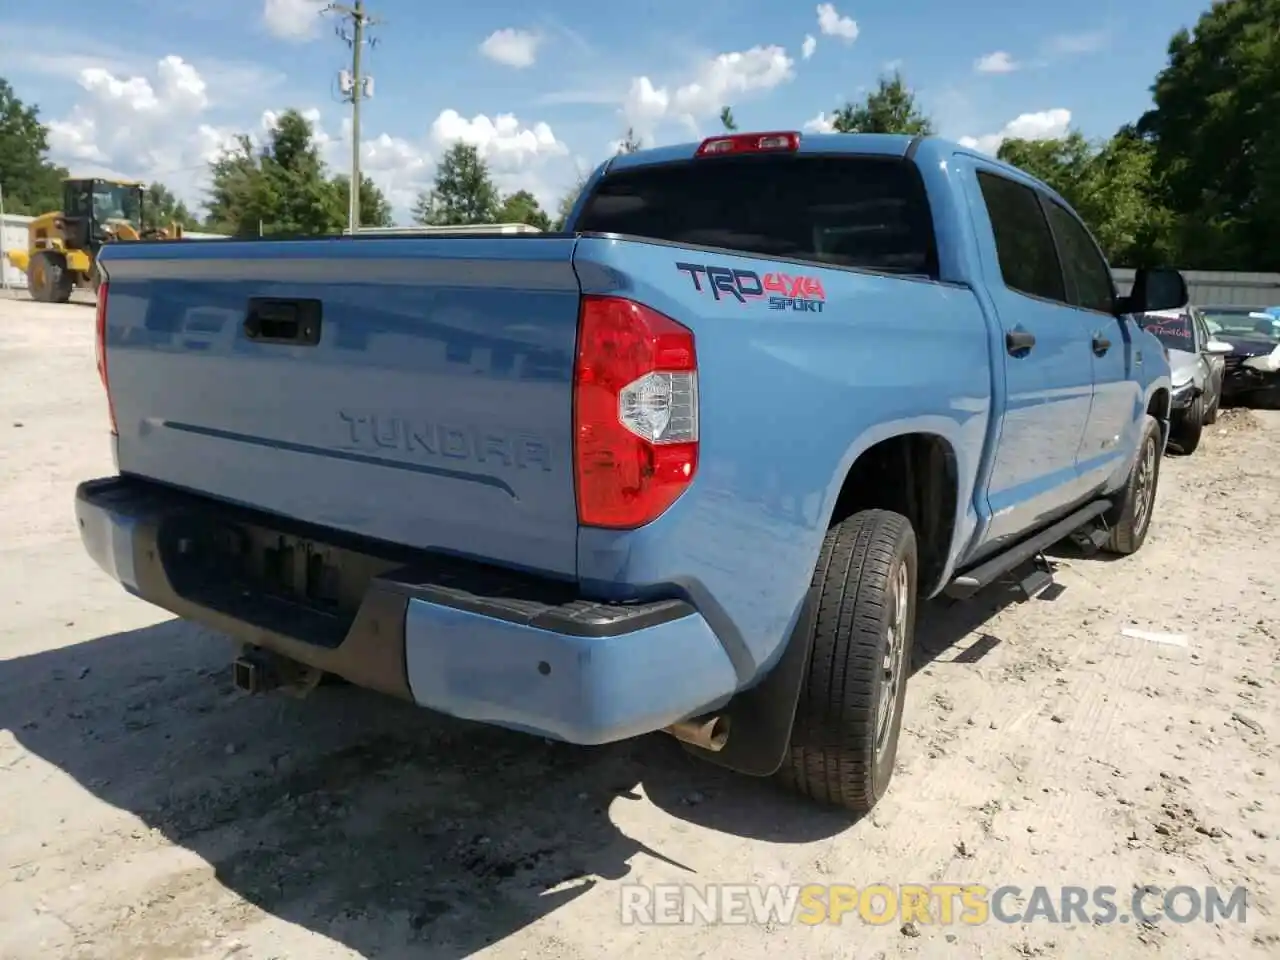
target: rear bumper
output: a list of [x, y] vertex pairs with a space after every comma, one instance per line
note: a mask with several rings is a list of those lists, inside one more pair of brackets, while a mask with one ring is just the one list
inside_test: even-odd
[[[726, 652], [700, 613], [681, 599], [639, 603], [600, 603], [576, 596], [569, 586], [459, 560], [404, 556], [393, 548], [336, 540], [338, 536], [131, 478], [114, 477], [80, 484], [76, 497], [77, 520], [85, 548], [98, 565], [134, 595], [246, 644], [262, 647], [368, 687], [447, 714], [581, 744], [607, 743], [655, 731], [724, 704], [735, 691], [737, 678]], [[212, 569], [200, 546], [206, 533], [243, 529], [278, 532], [342, 554], [353, 568], [376, 571], [362, 588], [357, 609], [345, 615], [291, 602], [232, 583]]]

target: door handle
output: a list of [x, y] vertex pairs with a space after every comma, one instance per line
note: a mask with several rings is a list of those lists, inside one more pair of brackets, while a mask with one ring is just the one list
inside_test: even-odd
[[1015, 356], [1024, 355], [1034, 347], [1036, 340], [1035, 335], [1023, 329], [1015, 329], [1006, 332], [1006, 349], [1009, 354]]
[[249, 298], [243, 329], [247, 338], [252, 341], [267, 344], [314, 346], [320, 342], [322, 315], [322, 301], [309, 299]]
[[1111, 346], [1111, 341], [1100, 334], [1094, 334], [1092, 341], [1092, 347], [1093, 351], [1096, 356], [1104, 356]]

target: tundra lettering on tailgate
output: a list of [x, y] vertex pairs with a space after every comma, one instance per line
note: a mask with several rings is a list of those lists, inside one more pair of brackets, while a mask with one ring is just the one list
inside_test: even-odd
[[676, 262], [676, 269], [690, 276], [696, 292], [710, 292], [715, 300], [733, 299], [742, 304], [767, 299], [770, 310], [790, 310], [802, 312], [822, 312], [825, 301], [825, 292], [820, 279], [814, 276], [769, 272], [762, 275], [754, 271], [709, 264]]
[[499, 465], [523, 469], [534, 468], [545, 472], [553, 470], [550, 442], [535, 435], [524, 433], [509, 435], [503, 432], [390, 415], [340, 410], [338, 416], [344, 425], [344, 449], [378, 454], [397, 453], [420, 457]]

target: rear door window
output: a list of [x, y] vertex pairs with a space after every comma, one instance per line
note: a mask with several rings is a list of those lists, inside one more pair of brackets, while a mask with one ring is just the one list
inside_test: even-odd
[[1063, 275], [1053, 238], [1038, 196], [1034, 190], [1005, 177], [979, 170], [978, 178], [991, 223], [1002, 277], [1006, 287], [1017, 292], [1065, 303], [1066, 297]]
[[574, 226], [578, 232], [613, 233], [894, 274], [916, 275], [936, 279], [938, 270], [931, 213], [920, 173], [911, 162], [898, 158], [793, 155], [717, 158], [644, 166], [613, 172], [601, 180]]
[[1055, 201], [1047, 200], [1046, 204], [1049, 222], [1056, 237], [1067, 282], [1069, 299], [1072, 304], [1083, 309], [1111, 314], [1114, 309], [1114, 287], [1110, 269], [1087, 230], [1076, 217]]

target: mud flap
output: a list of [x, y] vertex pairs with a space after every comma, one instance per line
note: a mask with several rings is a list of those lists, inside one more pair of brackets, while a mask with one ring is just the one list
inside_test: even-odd
[[777, 772], [787, 755], [802, 683], [806, 673], [813, 644], [813, 632], [818, 594], [816, 588], [810, 588], [784, 653], [769, 674], [757, 685], [735, 696], [719, 714], [729, 719], [730, 736], [722, 751], [711, 751], [688, 744], [681, 744], [686, 751], [703, 760], [748, 776], [767, 777]]

